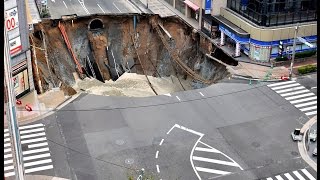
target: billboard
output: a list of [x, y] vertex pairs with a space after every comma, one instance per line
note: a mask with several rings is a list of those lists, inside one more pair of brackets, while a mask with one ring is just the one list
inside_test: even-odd
[[9, 10], [6, 10], [5, 15], [5, 26], [7, 30], [8, 33], [13, 30], [19, 27], [18, 12], [18, 11], [17, 7], [15, 7]]
[[205, 0], [205, 14], [211, 14], [211, 0]]

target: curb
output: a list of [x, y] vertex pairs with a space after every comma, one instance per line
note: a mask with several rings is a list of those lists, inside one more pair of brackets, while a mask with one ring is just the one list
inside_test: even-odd
[[241, 75], [234, 74], [233, 73], [232, 78], [236, 79], [249, 80], [255, 81], [268, 82], [280, 82], [285, 81], [280, 79], [268, 80], [264, 80], [256, 78], [251, 78]]

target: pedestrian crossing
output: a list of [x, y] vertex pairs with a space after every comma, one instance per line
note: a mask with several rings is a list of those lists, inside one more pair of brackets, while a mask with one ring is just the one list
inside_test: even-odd
[[225, 154], [218, 150], [200, 141], [199, 141], [191, 155], [192, 157], [192, 162], [194, 166], [194, 168], [197, 172], [201, 179], [207, 179], [220, 176], [227, 175], [234, 172], [241, 170], [243, 170], [238, 163], [237, 163]]
[[296, 170], [289, 173], [286, 173], [270, 177], [266, 178], [266, 180], [316, 180], [316, 178], [306, 169], [298, 169], [300, 170]]
[[[37, 124], [27, 125], [19, 127], [20, 134], [20, 138], [22, 149], [22, 154], [25, 172], [26, 174], [46, 170], [53, 169], [53, 166], [50, 152], [48, 144], [46, 137], [45, 128], [44, 124], [39, 123]], [[9, 134], [9, 130], [4, 128], [4, 176], [7, 177], [14, 176], [15, 174], [14, 170], [13, 155], [13, 150], [11, 147], [11, 138]]]
[[292, 104], [297, 108], [308, 116], [313, 116], [317, 114], [317, 97], [314, 93], [307, 89], [296, 81], [287, 81], [283, 82], [275, 83], [267, 85], [270, 88], [281, 96]]

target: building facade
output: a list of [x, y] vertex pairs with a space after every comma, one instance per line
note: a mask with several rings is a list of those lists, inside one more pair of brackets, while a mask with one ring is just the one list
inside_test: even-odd
[[29, 38], [28, 34], [29, 30], [26, 19], [25, 20], [26, 14], [26, 8], [25, 1], [11, 0], [4, 0], [5, 27], [8, 34], [9, 46], [10, 53], [11, 59], [11, 64], [13, 76], [13, 81], [14, 91], [17, 98], [19, 98], [25, 95], [34, 89], [33, 77], [32, 73], [31, 54], [30, 49]]

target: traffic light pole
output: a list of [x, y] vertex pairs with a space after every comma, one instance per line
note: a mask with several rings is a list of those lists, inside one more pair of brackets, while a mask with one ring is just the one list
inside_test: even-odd
[[13, 148], [15, 159], [14, 157], [15, 167], [15, 176], [17, 180], [24, 180], [24, 170], [22, 158], [22, 153], [21, 149], [20, 136], [18, 125], [16, 117], [15, 97], [14, 90], [12, 83], [13, 79], [12, 77], [11, 64], [11, 59], [9, 49], [9, 44], [8, 37], [5, 25], [4, 27], [4, 75], [6, 88], [8, 96], [8, 112], [10, 116], [8, 119], [9, 128], [8, 128], [10, 133], [11, 139], [14, 149]]
[[292, 77], [293, 65], [295, 57], [296, 46], [296, 42], [298, 30], [298, 24], [295, 28], [294, 38], [293, 45], [291, 61], [289, 73], [289, 78], [291, 81]]

